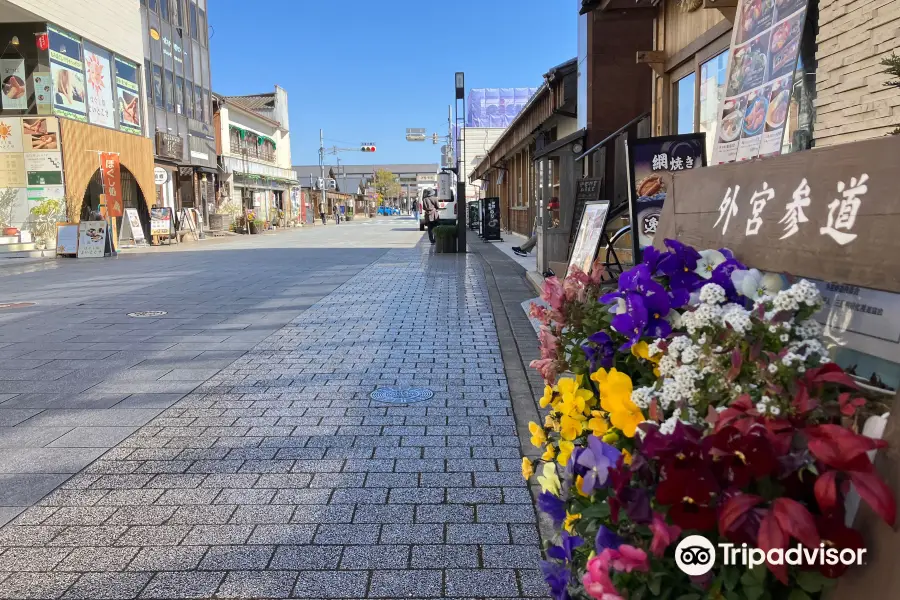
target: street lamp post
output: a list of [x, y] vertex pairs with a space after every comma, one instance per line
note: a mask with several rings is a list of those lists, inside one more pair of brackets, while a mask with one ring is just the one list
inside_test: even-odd
[[[467, 215], [465, 174], [463, 165], [464, 147], [465, 142], [463, 133], [465, 122], [465, 107], [464, 72], [456, 72], [455, 77], [455, 91], [457, 126], [457, 191], [456, 196], [458, 253], [466, 253], [466, 219]], [[460, 114], [462, 114], [462, 126], [460, 126]]]

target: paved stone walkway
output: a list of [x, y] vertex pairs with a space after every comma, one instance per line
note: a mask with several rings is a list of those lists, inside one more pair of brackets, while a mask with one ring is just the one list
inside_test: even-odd
[[[546, 588], [536, 568], [540, 555], [532, 498], [519, 473], [519, 445], [483, 275], [474, 257], [428, 255], [428, 246], [391, 251], [167, 409], [0, 530], [0, 598], [393, 598], [544, 597]], [[368, 400], [374, 387], [406, 384], [427, 386], [436, 392], [431, 400], [403, 407]]]

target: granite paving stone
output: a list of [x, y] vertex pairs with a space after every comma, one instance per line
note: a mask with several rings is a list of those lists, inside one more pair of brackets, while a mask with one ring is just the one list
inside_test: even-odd
[[[352, 224], [322, 239], [323, 247], [295, 247], [286, 241], [321, 235], [316, 229], [220, 242], [225, 250], [130, 254], [96, 272], [98, 277], [129, 273], [122, 265], [143, 265], [157, 273], [192, 271], [180, 286], [158, 286], [152, 295], [126, 287], [110, 295], [85, 295], [65, 318], [47, 311], [31, 325], [47, 325], [47, 340], [5, 344], [5, 330], [14, 324], [0, 315], [0, 353], [21, 344], [0, 376], [0, 462], [0, 599], [28, 594], [51, 598], [497, 598], [546, 596], [539, 577], [540, 546], [530, 492], [520, 474], [518, 437], [483, 265], [470, 255], [434, 255], [418, 231], [390, 231], [375, 223], [364, 230], [392, 241], [377, 251], [350, 235], [363, 225]], [[377, 386], [409, 386], [432, 388], [433, 399], [400, 406], [368, 399]], [[166, 310], [170, 314], [156, 321], [125, 317], [121, 306], [134, 310]], [[272, 244], [250, 261], [250, 244]], [[13, 275], [44, 287], [37, 274]], [[336, 240], [351, 240], [353, 247], [327, 247]], [[49, 276], [69, 281], [65, 268]]]

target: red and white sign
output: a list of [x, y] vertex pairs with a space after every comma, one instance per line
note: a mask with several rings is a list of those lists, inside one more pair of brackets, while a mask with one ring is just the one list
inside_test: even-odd
[[119, 217], [123, 216], [123, 204], [121, 186], [121, 178], [119, 156], [117, 153], [110, 153], [100, 152], [100, 168], [102, 176], [104, 190], [107, 200], [107, 212], [110, 217]]

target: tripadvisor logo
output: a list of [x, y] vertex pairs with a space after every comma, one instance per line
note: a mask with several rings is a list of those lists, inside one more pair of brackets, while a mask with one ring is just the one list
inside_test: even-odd
[[[724, 566], [742, 565], [750, 569], [767, 563], [773, 565], [812, 566], [863, 565], [867, 549], [836, 548], [820, 543], [819, 547], [809, 548], [800, 544], [787, 548], [777, 548], [766, 551], [743, 544], [739, 546], [731, 543], [718, 543], [718, 549]], [[697, 535], [692, 535], [683, 539], [676, 548], [675, 556], [677, 566], [688, 576], [701, 576], [706, 574], [716, 565], [717, 549], [707, 538]]]

